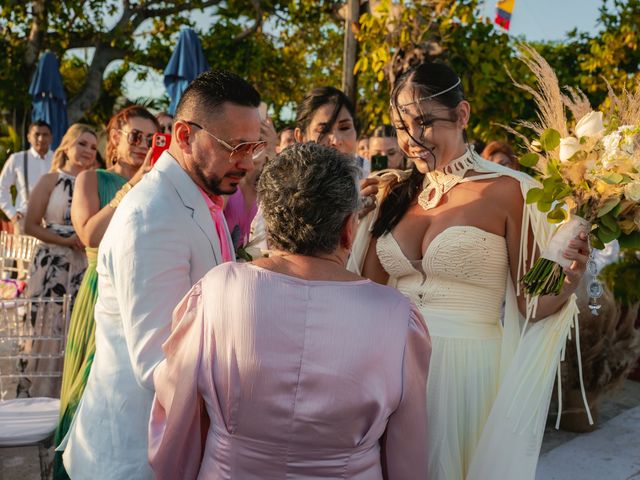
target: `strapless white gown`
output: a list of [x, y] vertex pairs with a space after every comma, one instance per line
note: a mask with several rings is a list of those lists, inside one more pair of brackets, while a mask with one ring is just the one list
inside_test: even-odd
[[[391, 275], [388, 284], [397, 288], [416, 304], [425, 318], [432, 340], [432, 350], [426, 396], [428, 416], [429, 446], [426, 453], [429, 463], [428, 480], [533, 480], [554, 380], [570, 328], [577, 325], [577, 309], [574, 295], [560, 311], [531, 325], [523, 332], [524, 318], [520, 315], [517, 304], [517, 292], [511, 277], [505, 238], [472, 226], [454, 226], [446, 229], [434, 238], [421, 260], [411, 261], [405, 256], [391, 232], [378, 238], [377, 253], [382, 266]], [[527, 245], [528, 233], [531, 228], [536, 246], [540, 251], [548, 244], [554, 229], [534, 205], [524, 204], [518, 279], [531, 264]], [[360, 274], [370, 242], [372, 226], [378, 212], [374, 211], [362, 220], [353, 247], [349, 268]], [[508, 175], [520, 181], [523, 199], [529, 189], [538, 185], [526, 175], [478, 158], [476, 170], [486, 177]], [[385, 194], [384, 176], [378, 205]]]
[[429, 479], [461, 479], [465, 477], [499, 387], [499, 369], [502, 330], [500, 322], [508, 270], [507, 250], [504, 238], [471, 226], [448, 227], [433, 239], [421, 261], [411, 262], [406, 257], [391, 233], [378, 238], [377, 251], [382, 266], [390, 275], [389, 283], [413, 300], [424, 316], [432, 338], [432, 352], [427, 391], [427, 407], [429, 414]]

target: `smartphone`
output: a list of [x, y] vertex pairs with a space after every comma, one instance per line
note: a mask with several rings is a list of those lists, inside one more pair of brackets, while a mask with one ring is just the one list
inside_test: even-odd
[[154, 133], [152, 140], [152, 147], [151, 145], [152, 153], [150, 162], [153, 167], [162, 153], [169, 148], [171, 140], [171, 135], [163, 133]]
[[265, 102], [260, 102], [259, 109], [260, 120], [264, 120], [267, 118], [268, 106]]
[[371, 172], [376, 171], [383, 170], [388, 168], [388, 159], [387, 155], [373, 155], [371, 158]]

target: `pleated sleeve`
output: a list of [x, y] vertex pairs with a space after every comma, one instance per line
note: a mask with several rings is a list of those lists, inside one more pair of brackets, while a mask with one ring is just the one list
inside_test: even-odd
[[382, 461], [385, 480], [404, 480], [427, 479], [427, 418], [426, 389], [431, 351], [431, 340], [424, 320], [416, 307], [412, 306], [410, 315], [402, 368], [402, 393], [399, 405], [389, 418], [382, 446]]
[[151, 412], [149, 428], [149, 461], [157, 479], [195, 479], [199, 472], [209, 421], [203, 400], [198, 390], [198, 380], [203, 354], [203, 308], [200, 282], [198, 282], [174, 310], [171, 335], [163, 345], [165, 359], [159, 364], [154, 373], [155, 396]]

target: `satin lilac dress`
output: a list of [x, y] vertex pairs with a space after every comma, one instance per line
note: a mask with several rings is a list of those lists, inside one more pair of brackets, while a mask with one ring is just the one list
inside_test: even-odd
[[149, 434], [149, 460], [158, 479], [302, 479], [403, 480], [427, 478], [427, 427], [425, 393], [431, 346], [424, 320], [409, 300], [394, 289], [368, 281], [309, 281], [266, 270], [252, 264], [226, 264], [216, 267], [197, 284], [175, 310], [171, 336], [163, 346], [166, 358], [154, 372], [156, 395], [152, 409]]

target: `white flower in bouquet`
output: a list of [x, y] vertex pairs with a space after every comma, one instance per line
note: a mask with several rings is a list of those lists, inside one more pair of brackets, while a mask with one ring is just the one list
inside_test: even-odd
[[[640, 144], [640, 88], [634, 95], [625, 91], [622, 100], [609, 91], [610, 103], [616, 108], [607, 110], [607, 116], [589, 107], [587, 98], [579, 91], [567, 96], [562, 94], [557, 78], [550, 66], [533, 48], [523, 47], [523, 60], [535, 75], [541, 88], [537, 91], [523, 85], [518, 86], [534, 94], [538, 106], [540, 123], [535, 128], [537, 137], [526, 142], [530, 150], [520, 158], [521, 164], [537, 172], [540, 185], [529, 190], [526, 197], [527, 204], [537, 204], [539, 212], [546, 213], [548, 222], [560, 225], [551, 240], [526, 274], [520, 279], [528, 295], [559, 294], [564, 280], [562, 252], [566, 249], [569, 241], [581, 231], [588, 233], [593, 248], [602, 248], [616, 238], [635, 243], [639, 235], [640, 224], [640, 149], [635, 146]], [[571, 112], [576, 120], [575, 127], [571, 129], [571, 121], [566, 116], [567, 111]]]
[[634, 139], [635, 129], [632, 125], [624, 125], [606, 136], [602, 139], [602, 143], [604, 150], [602, 157], [602, 165], [607, 169], [613, 168], [618, 165], [622, 164], [624, 160], [629, 160], [634, 153], [635, 149], [635, 143]]
[[624, 194], [627, 199], [636, 202], [640, 202], [640, 181], [635, 181], [627, 184], [624, 188]]
[[560, 140], [559, 155], [560, 161], [564, 163], [574, 156], [577, 152], [581, 150], [580, 141], [576, 138], [571, 136], [569, 137], [561, 138]]
[[575, 128], [575, 132], [578, 138], [587, 137], [597, 137], [602, 134], [605, 130], [603, 122], [603, 113], [598, 111], [591, 111], [580, 119], [577, 123]]
[[612, 159], [615, 159], [618, 154], [618, 149], [620, 142], [622, 139], [622, 133], [618, 130], [616, 130], [603, 137], [602, 143], [604, 150], [602, 159], [605, 169]]

